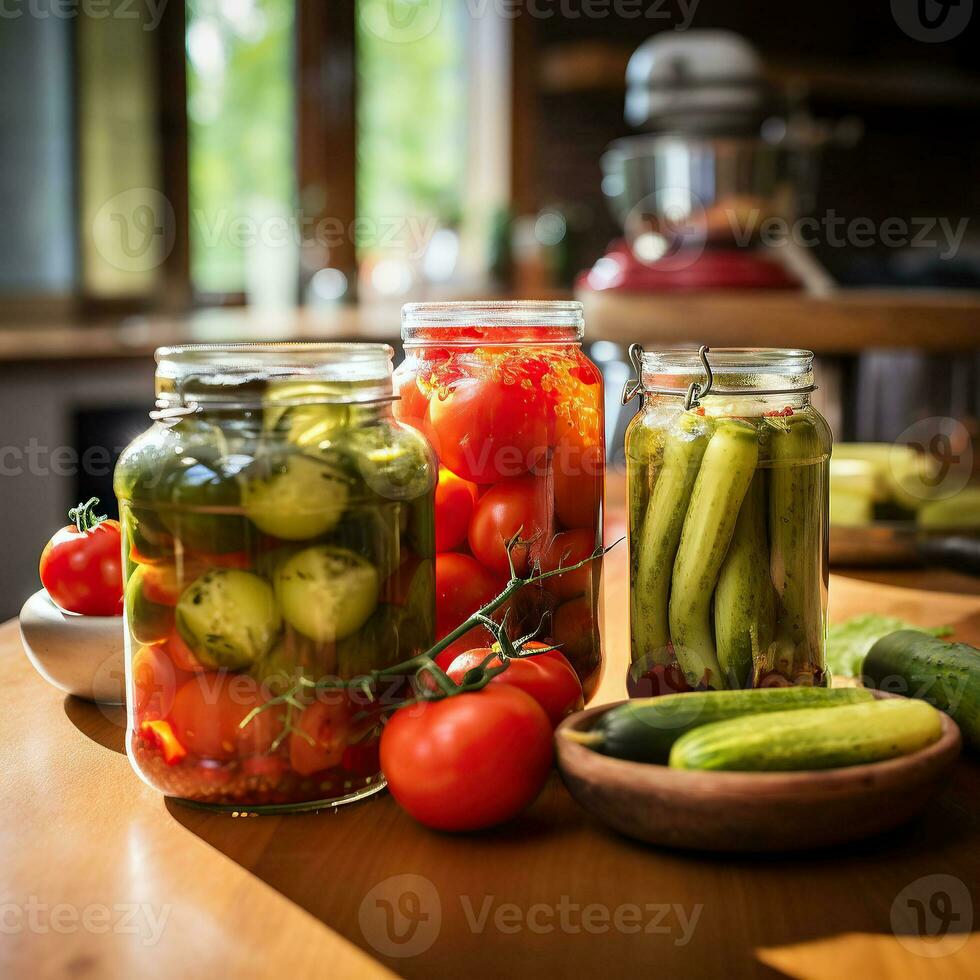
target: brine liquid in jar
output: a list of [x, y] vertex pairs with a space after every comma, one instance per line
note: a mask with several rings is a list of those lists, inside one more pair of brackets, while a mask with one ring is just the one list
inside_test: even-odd
[[386, 703], [342, 683], [413, 657], [431, 646], [434, 632], [434, 461], [423, 437], [391, 416], [391, 350], [383, 345], [288, 344], [174, 348], [157, 351], [158, 421], [124, 451], [114, 476], [123, 529], [127, 647], [128, 753], [139, 775], [165, 794], [201, 804], [292, 809], [345, 802], [383, 789], [377, 746]]
[[[505, 542], [519, 533], [519, 540], [511, 555], [518, 575], [576, 564], [602, 544], [602, 498], [604, 467], [603, 393], [601, 373], [582, 351], [583, 321], [580, 303], [527, 302], [523, 303], [414, 303], [403, 309], [402, 332], [407, 358], [395, 373], [395, 416], [425, 433], [438, 456], [439, 474], [435, 500], [437, 604], [437, 638], [443, 638], [505, 587], [510, 573]], [[600, 559], [523, 590], [510, 602], [507, 624], [512, 639], [530, 634], [557, 644], [580, 676], [587, 698], [598, 683], [602, 661], [599, 628]], [[454, 642], [438, 659], [447, 666], [458, 653], [490, 643], [489, 632], [477, 627]]]
[[[709, 389], [697, 351], [643, 352], [641, 364], [642, 406], [628, 428], [626, 440], [629, 504], [631, 659], [628, 686], [634, 696], [698, 689], [828, 684], [825, 656], [830, 429], [808, 399], [812, 384], [812, 354], [804, 351], [715, 349], [706, 354], [714, 373]], [[692, 382], [701, 386], [695, 404], [685, 409], [685, 397]]]

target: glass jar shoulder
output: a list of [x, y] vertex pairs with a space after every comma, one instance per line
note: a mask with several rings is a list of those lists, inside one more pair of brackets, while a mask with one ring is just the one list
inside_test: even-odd
[[666, 444], [673, 441], [685, 441], [712, 434], [718, 427], [732, 425], [755, 431], [760, 465], [765, 465], [788, 455], [801, 462], [823, 462], [829, 459], [833, 440], [829, 425], [820, 413], [810, 405], [777, 407], [739, 405], [700, 407], [686, 411], [680, 398], [653, 397], [646, 400], [628, 426], [626, 434], [626, 453], [628, 461], [645, 464], [655, 463], [661, 458]]
[[296, 483], [296, 505], [302, 505], [302, 483], [331, 474], [347, 482], [353, 498], [413, 499], [431, 492], [435, 482], [435, 462], [429, 445], [421, 434], [389, 416], [363, 410], [353, 412], [346, 406], [313, 405], [286, 409], [279, 413], [266, 413], [262, 421], [199, 416], [170, 425], [155, 424], [125, 449], [115, 471], [115, 488], [118, 498], [157, 504], [205, 504], [181, 495], [188, 482], [213, 488], [226, 485], [229, 505], [235, 498], [235, 489], [279, 477]]

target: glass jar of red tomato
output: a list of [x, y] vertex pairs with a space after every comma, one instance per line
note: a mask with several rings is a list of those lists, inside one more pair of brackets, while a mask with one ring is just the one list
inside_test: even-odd
[[[604, 462], [603, 386], [600, 371], [582, 352], [584, 325], [581, 303], [571, 302], [411, 303], [402, 309], [402, 330], [406, 359], [395, 372], [395, 417], [420, 429], [433, 445], [440, 465], [435, 498], [436, 520], [437, 639], [444, 637], [504, 587], [509, 575], [506, 541], [520, 535], [511, 552], [517, 574], [525, 577], [538, 567], [549, 570], [581, 561], [601, 545]], [[602, 663], [598, 612], [601, 560], [520, 591], [511, 602], [505, 625], [513, 638], [531, 634], [558, 644], [578, 673], [587, 698], [598, 683]], [[447, 666], [458, 653], [487, 643], [481, 627], [456, 640], [438, 659]]]
[[155, 789], [188, 802], [253, 810], [314, 808], [359, 799], [385, 787], [377, 754], [384, 711], [407, 693], [387, 684], [374, 695], [348, 682], [419, 655], [432, 645], [434, 624], [433, 509], [435, 467], [430, 448], [416, 430], [392, 418], [391, 348], [380, 344], [248, 344], [174, 348], [157, 351], [157, 407], [154, 424], [125, 450], [115, 471], [124, 558], [129, 756], [138, 773]]

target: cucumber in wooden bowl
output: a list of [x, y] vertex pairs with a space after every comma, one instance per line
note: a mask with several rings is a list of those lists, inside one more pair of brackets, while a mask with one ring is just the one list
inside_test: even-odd
[[[577, 802], [603, 823], [622, 834], [661, 846], [723, 852], [796, 851], [853, 841], [896, 827], [920, 814], [939, 794], [960, 751], [960, 735], [954, 719], [938, 712], [942, 735], [938, 740], [910, 754], [861, 765], [797, 771], [729, 771], [685, 769], [615, 758], [593, 750], [570, 733], [589, 735], [619, 704], [578, 711], [562, 721], [554, 738], [560, 776]], [[844, 713], [871, 706], [863, 701], [850, 705], [815, 710], [807, 708], [752, 716], [694, 729], [683, 737], [690, 739], [710, 730], [741, 721], [760, 723], [782, 716], [820, 714], [829, 727]], [[876, 702], [904, 700], [879, 691], [870, 691]], [[776, 738], [788, 738], [782, 730]]]
[[965, 744], [974, 752], [980, 752], [980, 651], [966, 644], [949, 642], [916, 630], [899, 630], [879, 639], [870, 650], [863, 664], [864, 682], [880, 690], [926, 701], [953, 717], [960, 727]]
[[780, 687], [745, 690], [690, 692], [628, 701], [602, 714], [589, 732], [567, 732], [567, 737], [606, 755], [630, 761], [666, 764], [672, 746], [683, 735], [701, 726], [742, 716], [801, 708], [826, 708], [871, 701], [874, 697], [871, 691], [859, 688]]
[[669, 765], [678, 769], [777, 772], [833, 769], [877, 762], [911, 754], [938, 741], [943, 733], [940, 712], [925, 702], [896, 698], [841, 706], [829, 711], [821, 708], [805, 708], [737, 718], [699, 727], [677, 740], [670, 752]]

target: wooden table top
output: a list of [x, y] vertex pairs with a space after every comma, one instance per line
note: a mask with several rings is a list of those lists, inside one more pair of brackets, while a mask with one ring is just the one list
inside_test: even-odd
[[[123, 712], [64, 697], [36, 675], [23, 654], [15, 622], [0, 627], [0, 656], [5, 684], [0, 718], [3, 785], [0, 803], [0, 976], [11, 977], [388, 976], [424, 977], [581, 976], [651, 972], [664, 977], [763, 976], [976, 977], [980, 936], [963, 934], [974, 920], [980, 869], [980, 767], [961, 758], [945, 791], [921, 821], [888, 835], [828, 853], [772, 857], [708, 856], [649, 848], [607, 832], [573, 802], [555, 775], [528, 814], [491, 834], [452, 837], [429, 832], [416, 824], [385, 795], [336, 812], [280, 817], [237, 817], [207, 813], [165, 800], [135, 777], [123, 752]], [[920, 625], [949, 623], [964, 641], [980, 643], [980, 597], [915, 591], [834, 576], [831, 587], [832, 619], [867, 611], [897, 614]], [[933, 875], [953, 875], [955, 925], [940, 949], [892, 933], [890, 911], [900, 895], [927, 902], [935, 889]], [[607, 670], [598, 699], [621, 697], [627, 647], [625, 545], [607, 558], [605, 591]]]

